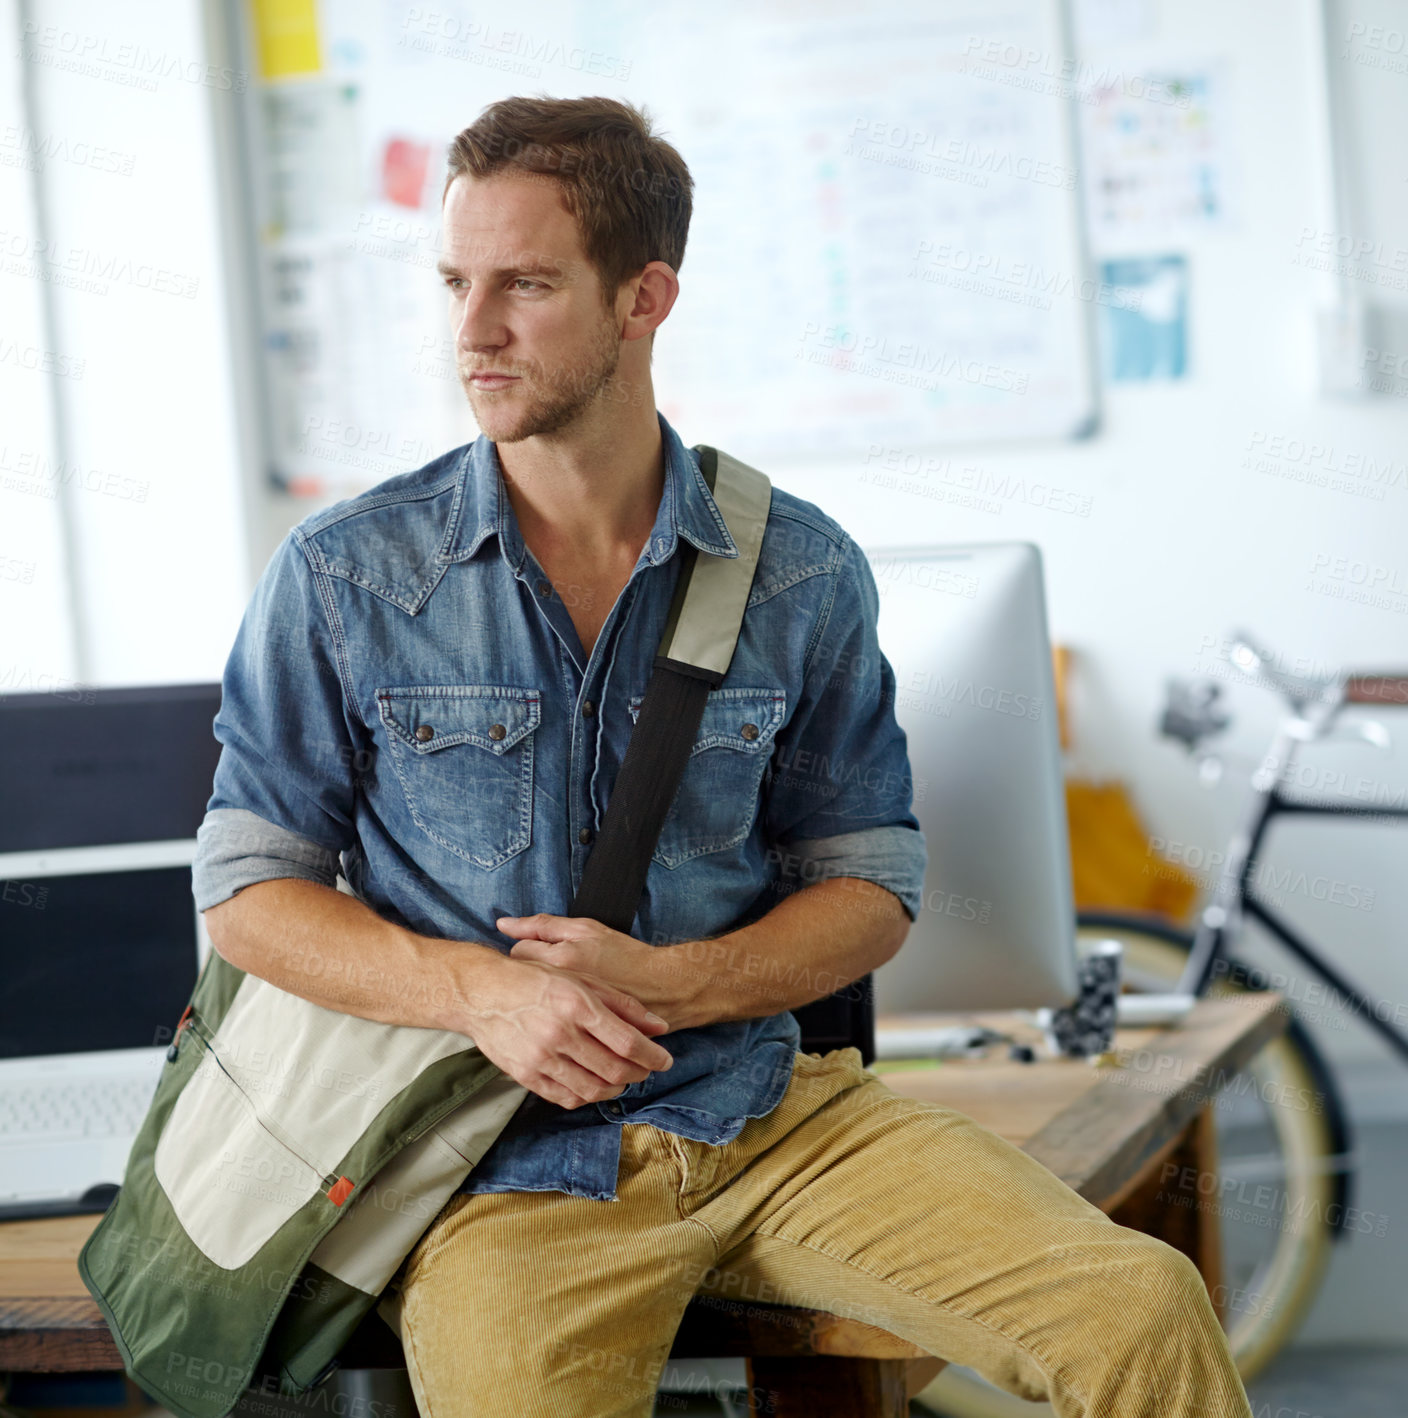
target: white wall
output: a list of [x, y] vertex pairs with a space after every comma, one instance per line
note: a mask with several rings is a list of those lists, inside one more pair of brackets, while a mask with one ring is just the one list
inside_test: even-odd
[[[0, 267], [0, 692], [61, 688], [72, 682], [73, 660], [69, 629], [71, 614], [64, 568], [63, 531], [51, 483], [39, 473], [41, 455], [49, 448], [53, 414], [50, 376], [43, 371], [58, 355], [45, 333], [42, 286], [28, 275], [34, 210], [31, 175], [21, 139], [24, 123], [19, 76], [21, 61], [8, 42], [0, 51]], [[14, 0], [0, 3], [0, 25], [7, 36], [18, 32]], [[63, 363], [65, 381], [73, 382], [76, 365]]]
[[[3, 8], [5, 257], [0, 292], [7, 318], [17, 315], [22, 344], [51, 351], [71, 373], [52, 380], [7, 360], [0, 364], [7, 462], [21, 463], [0, 485], [0, 556], [20, 554], [34, 568], [28, 584], [0, 579], [0, 690], [44, 689], [76, 680], [92, 685], [217, 679], [247, 595], [223, 272], [213, 196], [212, 105], [230, 98], [206, 73], [198, 6], [190, 2], [116, 8], [91, 0], [21, 6], [7, 0]], [[38, 313], [47, 289], [53, 304], [53, 332], [43, 332]], [[21, 78], [32, 88], [32, 116], [21, 108]], [[37, 166], [40, 206], [31, 200]]]

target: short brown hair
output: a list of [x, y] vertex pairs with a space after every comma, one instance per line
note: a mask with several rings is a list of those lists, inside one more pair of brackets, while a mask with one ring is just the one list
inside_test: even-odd
[[653, 133], [648, 111], [609, 97], [556, 98], [515, 96], [491, 104], [450, 144], [443, 200], [456, 176], [484, 177], [507, 169], [548, 177], [558, 184], [564, 205], [577, 222], [586, 256], [599, 275], [606, 304], [610, 304], [624, 282], [655, 259], [678, 271], [682, 264], [692, 209], [692, 178], [678, 150]]

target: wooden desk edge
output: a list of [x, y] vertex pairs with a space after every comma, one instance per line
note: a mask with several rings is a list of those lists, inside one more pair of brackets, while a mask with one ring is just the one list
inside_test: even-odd
[[[1292, 1013], [1279, 992], [1200, 1000], [1187, 1026], [1165, 1032], [1139, 1051], [1158, 1060], [1153, 1080], [1188, 1069], [1178, 1085], [1162, 1089], [1133, 1084], [1128, 1068], [1113, 1068], [1030, 1139], [1023, 1148], [1085, 1198], [1107, 1208], [1182, 1133], [1202, 1109], [1214, 1101], [1223, 1083], [1288, 1026]], [[1102, 1157], [1091, 1139], [1122, 1132], [1123, 1139]], [[1204, 1052], [1210, 1034], [1218, 1043], [1210, 1053]]]

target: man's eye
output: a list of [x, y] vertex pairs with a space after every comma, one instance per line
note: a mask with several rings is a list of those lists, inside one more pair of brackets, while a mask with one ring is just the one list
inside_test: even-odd
[[[542, 287], [542, 283], [526, 278], [514, 278], [511, 284], [515, 286], [525, 286], [536, 289]], [[463, 283], [463, 278], [455, 277], [445, 278], [445, 285], [452, 290], [458, 289]]]

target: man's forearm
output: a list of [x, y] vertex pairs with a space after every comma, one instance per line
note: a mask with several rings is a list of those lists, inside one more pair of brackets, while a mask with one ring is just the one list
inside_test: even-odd
[[889, 960], [903, 944], [911, 922], [895, 894], [869, 880], [837, 876], [796, 890], [755, 923], [714, 938], [655, 948], [660, 974], [672, 999], [653, 1006], [669, 1020], [672, 1031], [716, 1021], [761, 1017], [801, 1006], [836, 991]]
[[421, 936], [386, 920], [354, 896], [309, 880], [289, 878], [255, 882], [204, 913], [215, 949], [235, 966], [326, 1008], [383, 1023], [450, 1030], [464, 1021], [463, 1002], [486, 973], [510, 964], [502, 953], [485, 944]]

